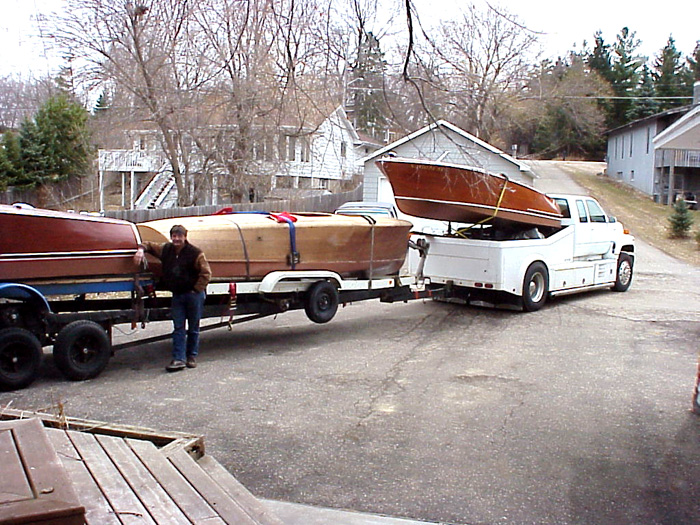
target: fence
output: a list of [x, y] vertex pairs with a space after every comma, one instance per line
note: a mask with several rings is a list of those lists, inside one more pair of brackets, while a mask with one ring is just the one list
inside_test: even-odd
[[238, 212], [253, 211], [279, 211], [302, 212], [332, 212], [345, 202], [362, 200], [363, 191], [361, 185], [353, 191], [340, 193], [285, 200], [270, 201], [254, 203], [243, 203], [156, 209], [112, 210], [105, 211], [105, 216], [126, 220], [136, 223], [165, 218], [206, 215], [214, 213], [220, 209], [229, 207]]

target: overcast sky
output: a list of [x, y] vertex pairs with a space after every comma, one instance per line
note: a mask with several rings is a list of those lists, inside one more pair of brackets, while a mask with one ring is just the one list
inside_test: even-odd
[[[591, 42], [595, 31], [601, 30], [606, 43], [612, 43], [622, 27], [627, 26], [642, 40], [641, 54], [652, 57], [666, 44], [669, 35], [673, 35], [677, 47], [685, 56], [691, 54], [700, 35], [700, 2], [696, 0], [677, 0], [670, 3], [666, 9], [643, 8], [638, 4], [617, 0], [590, 0], [579, 2], [567, 2], [548, 0], [529, 0], [525, 2], [513, 0], [493, 0], [492, 5], [505, 6], [510, 13], [515, 14], [526, 27], [539, 32], [545, 57], [556, 58], [574, 47], [579, 48], [584, 40]], [[39, 16], [49, 16], [64, 5], [66, 0], [0, 0], [0, 76], [17, 73], [41, 75], [53, 70], [58, 61], [51, 54], [50, 48], [41, 40], [36, 20]], [[422, 18], [426, 23], [435, 23], [437, 17], [448, 18], [458, 16], [458, 7], [467, 0], [413, 0]], [[389, 3], [403, 0], [379, 0]], [[485, 0], [474, 0], [478, 4], [485, 4]]]

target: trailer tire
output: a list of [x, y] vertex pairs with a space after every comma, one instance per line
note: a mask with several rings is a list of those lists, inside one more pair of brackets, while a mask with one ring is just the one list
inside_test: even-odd
[[38, 338], [30, 331], [22, 328], [11, 327], [0, 330], [0, 390], [14, 390], [24, 388], [33, 382], [38, 375], [43, 354], [41, 344]]
[[106, 366], [111, 356], [111, 344], [107, 333], [98, 323], [88, 320], [78, 320], [67, 325], [59, 333], [55, 342], [53, 352], [55, 364], [59, 370], [67, 379], [78, 381], [93, 378], [100, 374]]
[[632, 282], [633, 270], [633, 262], [632, 257], [623, 251], [619, 256], [617, 264], [617, 270], [615, 283], [612, 288], [613, 291], [624, 292], [628, 290]]
[[523, 290], [522, 301], [524, 310], [530, 312], [537, 311], [545, 304], [548, 293], [548, 272], [546, 266], [540, 262], [534, 262], [528, 268], [525, 274], [523, 285]]
[[313, 322], [322, 324], [328, 322], [333, 318], [337, 311], [339, 303], [339, 294], [337, 288], [331, 283], [327, 281], [318, 281], [311, 286], [307, 292], [305, 304], [305, 311], [308, 318]]

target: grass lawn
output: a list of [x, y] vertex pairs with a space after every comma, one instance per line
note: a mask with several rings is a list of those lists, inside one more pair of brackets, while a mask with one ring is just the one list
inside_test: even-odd
[[617, 217], [632, 234], [678, 259], [700, 267], [700, 245], [694, 237], [700, 228], [700, 211], [691, 211], [694, 217], [694, 222], [688, 237], [684, 239], [672, 239], [669, 235], [669, 217], [673, 211], [671, 207], [655, 203], [646, 195], [626, 185], [621, 184], [601, 174], [604, 163], [569, 162], [562, 162], [559, 166], [573, 176], [574, 180], [589, 191], [592, 196], [599, 200], [608, 213]]

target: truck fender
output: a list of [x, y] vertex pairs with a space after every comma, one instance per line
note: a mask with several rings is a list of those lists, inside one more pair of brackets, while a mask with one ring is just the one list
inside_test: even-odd
[[0, 298], [7, 299], [11, 299], [25, 302], [34, 306], [36, 312], [50, 312], [50, 307], [47, 300], [39, 291], [32, 287], [24, 284], [16, 283], [0, 283]]
[[549, 275], [550, 270], [549, 267], [542, 257], [535, 255], [523, 260], [519, 269], [516, 284], [517, 286], [516, 291], [516, 295], [522, 297], [524, 292], [523, 288], [525, 275], [528, 269], [533, 263], [538, 262], [544, 265], [547, 270], [549, 281], [551, 283], [551, 275]]

